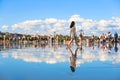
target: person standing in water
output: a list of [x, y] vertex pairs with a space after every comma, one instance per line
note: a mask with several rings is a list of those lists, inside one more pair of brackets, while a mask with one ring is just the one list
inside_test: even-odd
[[78, 47], [77, 38], [76, 31], [75, 22], [73, 20], [70, 25], [70, 35], [71, 39], [69, 43], [68, 42], [68, 47], [70, 47], [70, 46], [74, 39], [76, 44]]

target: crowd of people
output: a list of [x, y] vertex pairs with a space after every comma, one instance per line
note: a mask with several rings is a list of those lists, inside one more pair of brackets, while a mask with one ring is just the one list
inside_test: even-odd
[[103, 33], [99, 38], [100, 42], [118, 42], [118, 34], [119, 33], [115, 32], [113, 37], [111, 33], [111, 32], [109, 32], [106, 34]]
[[[74, 39], [77, 46], [83, 45], [81, 44], [84, 42], [83, 38], [83, 34], [85, 33], [81, 32], [80, 33], [78, 37], [76, 34], [76, 28], [75, 23], [73, 20], [70, 25], [70, 35], [71, 39], [67, 45], [67, 47], [71, 47], [72, 42], [73, 44]], [[118, 42], [118, 37], [119, 37], [117, 32], [114, 33], [114, 36], [112, 36], [111, 32], [109, 32], [106, 34], [102, 33], [104, 34], [100, 35], [96, 40], [95, 35], [91, 35], [93, 36], [89, 39], [89, 42], [95, 42], [93, 41], [104, 42], [110, 42], [110, 43], [114, 42]]]

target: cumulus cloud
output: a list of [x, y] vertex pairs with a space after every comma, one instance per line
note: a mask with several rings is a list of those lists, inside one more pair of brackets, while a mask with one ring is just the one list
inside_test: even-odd
[[4, 30], [8, 30], [9, 25], [8, 27], [8, 25], [3, 25], [2, 28]]
[[15, 24], [12, 26], [13, 31], [14, 30], [19, 29], [28, 30], [32, 30], [34, 27], [34, 22], [33, 24], [34, 20], [33, 22], [29, 21], [31, 22], [28, 21], [24, 21], [26, 22]]
[[[79, 31], [82, 29], [84, 31], [85, 35], [92, 35], [94, 33], [95, 35], [99, 35], [103, 33], [103, 32], [105, 33], [109, 31], [111, 31], [113, 34], [116, 30], [119, 34], [120, 26], [120, 18], [118, 17], [113, 17], [109, 20], [105, 20], [103, 19], [98, 21], [91, 19], [86, 19], [82, 17], [81, 16], [76, 14], [77, 15], [72, 15], [72, 16], [68, 18], [70, 19], [62, 19], [52, 18], [48, 18], [41, 20], [43, 19], [35, 20], [28, 20], [18, 23], [14, 24], [10, 26], [9, 31], [17, 32], [21, 33], [25, 32], [23, 33], [33, 33], [48, 34], [53, 34], [54, 32], [62, 34], [69, 34], [69, 30], [70, 30], [69, 26], [71, 22], [71, 21], [75, 21], [76, 23], [77, 31], [79, 35]], [[2, 29], [7, 30], [8, 28], [8, 26], [7, 25], [3, 25], [2, 28]]]
[[58, 22], [57, 21], [57, 19], [53, 18], [49, 18], [44, 21], [46, 24], [50, 24]]
[[79, 22], [83, 22], [85, 20], [79, 16], [81, 15], [72, 15], [69, 20], [71, 22], [72, 21]]
[[63, 30], [67, 28], [69, 27], [67, 27], [68, 23], [66, 20], [58, 20], [54, 18], [48, 18], [50, 19], [40, 20], [29, 20], [16, 24], [15, 24], [10, 27], [12, 27], [12, 31], [13, 29], [14, 31], [18, 29], [26, 32], [27, 31], [31, 31], [32, 33], [35, 32], [35, 34], [37, 30], [37, 33], [48, 34], [53, 34], [54, 32], [61, 33], [62, 33]]

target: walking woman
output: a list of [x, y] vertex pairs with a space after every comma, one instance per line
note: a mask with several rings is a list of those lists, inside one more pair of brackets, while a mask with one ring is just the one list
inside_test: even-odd
[[70, 46], [74, 39], [76, 44], [78, 47], [77, 38], [76, 31], [75, 22], [73, 20], [70, 25], [70, 35], [71, 39], [69, 43], [68, 42], [68, 47], [70, 47]]

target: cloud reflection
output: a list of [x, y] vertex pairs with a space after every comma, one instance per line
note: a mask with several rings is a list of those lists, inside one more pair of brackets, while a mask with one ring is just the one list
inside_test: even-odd
[[[0, 55], [4, 58], [9, 58], [13, 57], [11, 58], [18, 60], [22, 60], [26, 62], [32, 62], [41, 63], [43, 62], [48, 64], [52, 64], [64, 62], [69, 62], [69, 55], [70, 55], [68, 51], [66, 51], [65, 47], [67, 46], [62, 46], [64, 47], [60, 47], [55, 51], [51, 48], [48, 47], [43, 50], [40, 48], [33, 48], [29, 49], [29, 47], [27, 50], [23, 49], [11, 50], [10, 52], [8, 51], [2, 51]], [[97, 47], [96, 45], [94, 49], [94, 50], [90, 47], [85, 47], [83, 46], [84, 51], [83, 51], [82, 55], [81, 53], [78, 49], [78, 52], [76, 64], [76, 66], [80, 66], [82, 64], [87, 63], [85, 62], [90, 63], [94, 61], [100, 61], [102, 62], [109, 61], [113, 64], [118, 63], [120, 63], [120, 54], [119, 50], [116, 54], [113, 48], [111, 49], [111, 53], [108, 53], [108, 52], [107, 48], [106, 50], [102, 50], [102, 49]]]

